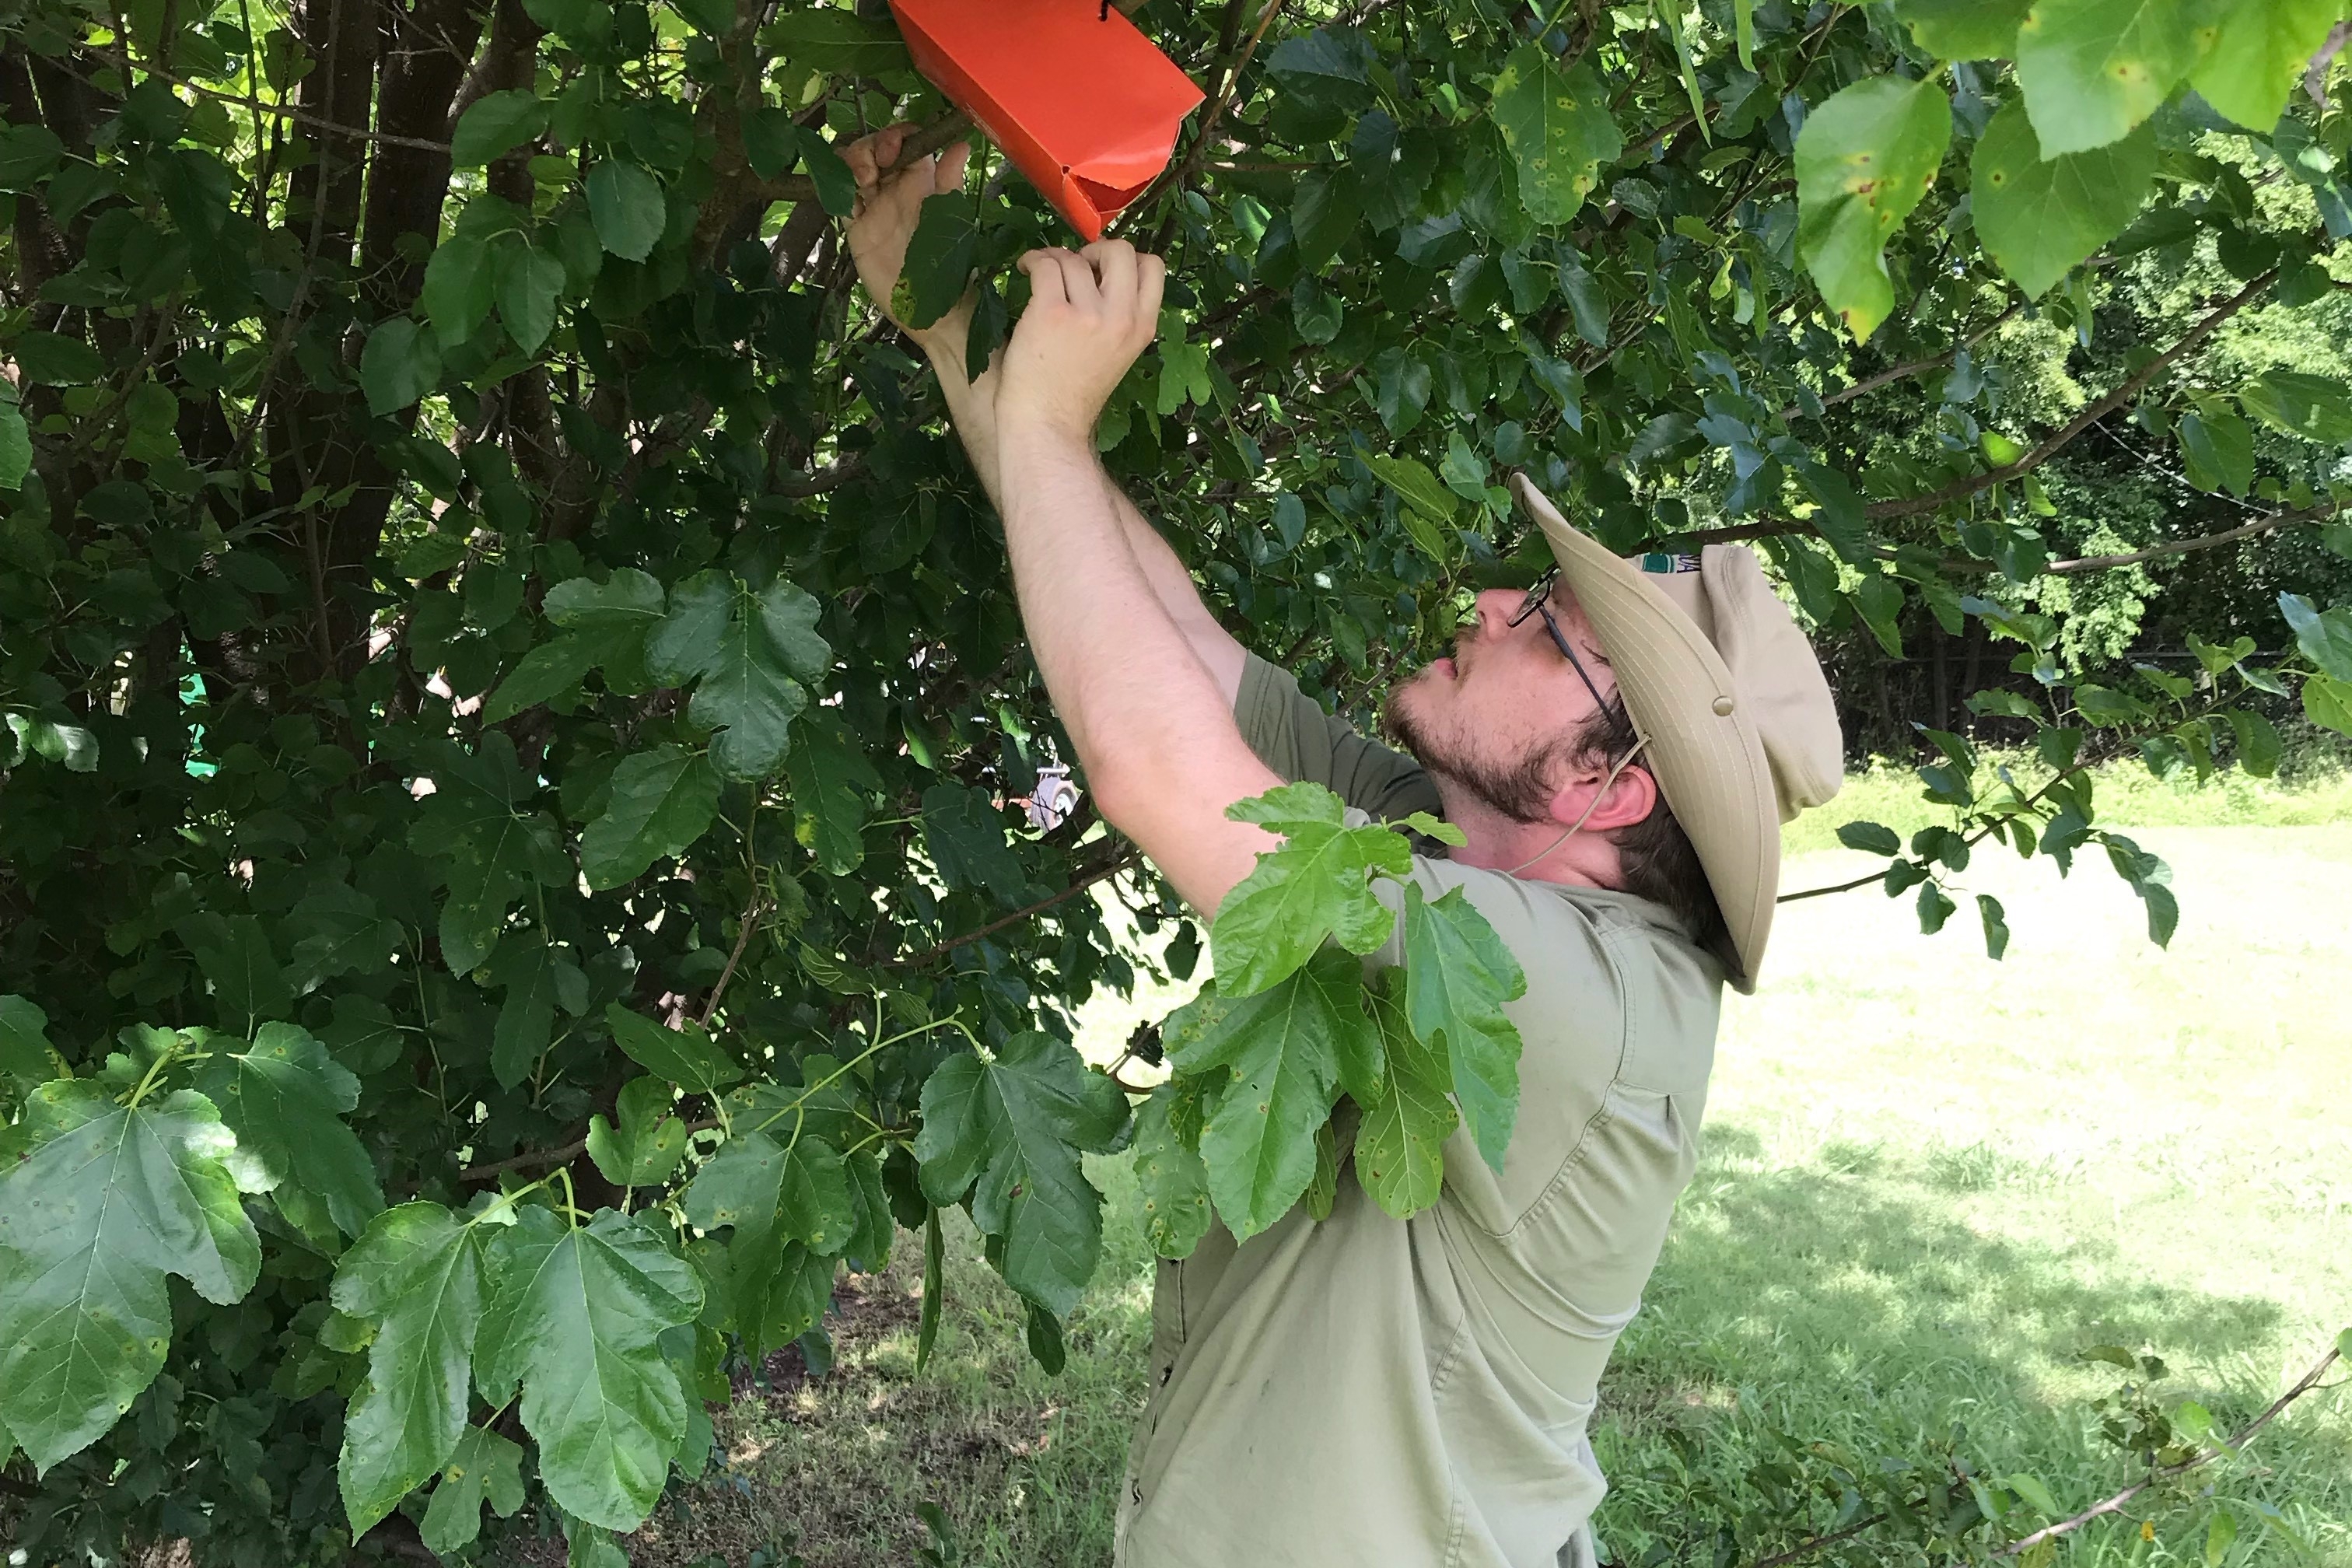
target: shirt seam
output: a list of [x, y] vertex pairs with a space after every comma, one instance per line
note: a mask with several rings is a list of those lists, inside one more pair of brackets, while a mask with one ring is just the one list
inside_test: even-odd
[[1636, 1002], [1633, 988], [1628, 985], [1617, 949], [1622, 928], [1594, 923], [1594, 933], [1622, 1001], [1620, 1032], [1615, 1067], [1602, 1090], [1599, 1105], [1581, 1131], [1576, 1143], [1552, 1178], [1506, 1228], [1487, 1233], [1499, 1240], [1509, 1241], [1559, 1194], [1591, 1149], [1595, 1133], [1606, 1126], [1612, 1118], [1611, 1091], [1622, 1084], [1634, 1031]]

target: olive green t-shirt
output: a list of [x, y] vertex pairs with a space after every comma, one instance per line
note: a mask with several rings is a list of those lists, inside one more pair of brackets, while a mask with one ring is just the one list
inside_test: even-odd
[[[1215, 1224], [1188, 1259], [1160, 1263], [1153, 1300], [1152, 1396], [1131, 1443], [1115, 1559], [1121, 1568], [1547, 1568], [1591, 1560], [1587, 1522], [1605, 1489], [1585, 1436], [1600, 1375], [1658, 1257], [1675, 1201], [1693, 1173], [1717, 1027], [1723, 973], [1661, 906], [1622, 892], [1541, 883], [1416, 856], [1412, 875], [1431, 900], [1459, 886], [1519, 960], [1528, 990], [1507, 1010], [1524, 1039], [1517, 1125], [1499, 1176], [1461, 1131], [1444, 1147], [1444, 1190], [1436, 1206], [1405, 1222], [1387, 1216], [1344, 1170], [1332, 1215], [1318, 1224], [1301, 1208], [1243, 1246]], [[1437, 809], [1436, 793], [1417, 765], [1323, 713], [1288, 675], [1252, 658], [1235, 707], [1244, 737], [1286, 779], [1319, 781], [1374, 817]]]

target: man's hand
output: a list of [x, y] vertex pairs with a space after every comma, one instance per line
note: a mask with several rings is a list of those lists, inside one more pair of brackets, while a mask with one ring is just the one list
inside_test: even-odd
[[1081, 252], [1048, 248], [1027, 253], [1018, 263], [1032, 283], [1032, 296], [1004, 352], [997, 406], [1000, 428], [1009, 439], [1018, 427], [1023, 434], [1044, 434], [1082, 441], [1090, 452], [1096, 426], [1108, 400], [1133, 363], [1156, 336], [1166, 271], [1160, 258], [1139, 254], [1123, 239], [1090, 244]]
[[960, 364], [974, 304], [970, 294], [942, 319], [919, 331], [908, 327], [891, 302], [925, 198], [962, 189], [970, 152], [969, 144], [953, 144], [943, 153], [916, 160], [905, 168], [893, 170], [911, 126], [898, 123], [850, 143], [843, 154], [856, 181], [857, 199], [846, 237], [863, 284], [882, 310], [934, 359], [945, 351]]

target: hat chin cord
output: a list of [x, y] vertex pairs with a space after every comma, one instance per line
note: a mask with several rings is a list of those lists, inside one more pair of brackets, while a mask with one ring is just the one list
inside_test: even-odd
[[1576, 820], [1545, 849], [1504, 874], [1516, 876], [1554, 854], [1585, 826], [1619, 777], [1647, 745], [1647, 737], [1639, 737], [1633, 746], [1612, 767], [1591, 802]]

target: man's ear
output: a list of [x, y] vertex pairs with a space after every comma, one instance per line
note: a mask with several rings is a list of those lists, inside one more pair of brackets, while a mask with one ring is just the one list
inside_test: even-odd
[[[1564, 827], [1582, 819], [1585, 831], [1604, 832], [1634, 825], [1647, 819], [1658, 803], [1658, 787], [1649, 769], [1633, 763], [1618, 772], [1613, 781], [1602, 785], [1609, 775], [1606, 768], [1594, 772], [1579, 771], [1551, 800], [1551, 816]], [[1596, 805], [1595, 790], [1602, 791]]]

